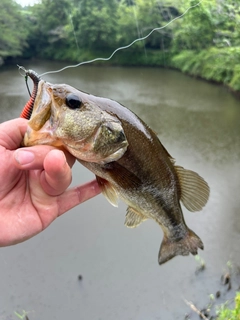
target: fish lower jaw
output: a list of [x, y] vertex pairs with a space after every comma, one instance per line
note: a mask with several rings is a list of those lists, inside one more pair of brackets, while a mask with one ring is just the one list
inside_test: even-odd
[[48, 132], [42, 133], [44, 132], [39, 133], [39, 131], [31, 131], [30, 133], [28, 132], [25, 134], [23, 142], [23, 145], [27, 147], [37, 145], [49, 145], [58, 147], [62, 145], [62, 143], [55, 138], [51, 133], [52, 132]]

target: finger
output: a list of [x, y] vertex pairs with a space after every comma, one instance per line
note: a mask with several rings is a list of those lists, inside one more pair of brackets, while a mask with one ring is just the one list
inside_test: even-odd
[[98, 184], [96, 180], [92, 181], [76, 187], [71, 188], [66, 191], [61, 195], [58, 198], [58, 216], [59, 216], [68, 211], [74, 207], [92, 198], [101, 193], [101, 191]]
[[64, 152], [56, 149], [52, 149], [45, 157], [43, 165], [44, 169], [41, 174], [40, 181], [43, 189], [48, 195], [55, 196], [60, 194], [64, 192], [68, 188], [71, 183], [72, 179], [71, 169], [68, 164], [65, 156]]
[[0, 124], [0, 145], [9, 150], [13, 150], [19, 147], [20, 146], [23, 139], [23, 137], [27, 129], [27, 125], [28, 121], [25, 119], [19, 118], [4, 122]]
[[[54, 147], [45, 145], [37, 145], [39, 146], [35, 146], [26, 148], [21, 148], [16, 150], [13, 155], [14, 157], [15, 162], [14, 164], [20, 169], [24, 170], [28, 170], [43, 169], [43, 164], [44, 160], [50, 151], [55, 149]], [[67, 161], [72, 168], [73, 163], [75, 162], [75, 158], [66, 151], [65, 154]], [[60, 150], [59, 156], [61, 157], [62, 153]]]

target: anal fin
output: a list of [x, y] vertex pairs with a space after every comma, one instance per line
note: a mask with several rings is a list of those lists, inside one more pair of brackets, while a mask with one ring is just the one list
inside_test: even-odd
[[126, 227], [132, 228], [136, 227], [140, 224], [145, 220], [148, 219], [140, 213], [133, 209], [134, 208], [128, 207], [127, 210], [126, 218], [125, 219], [125, 223], [124, 223]]

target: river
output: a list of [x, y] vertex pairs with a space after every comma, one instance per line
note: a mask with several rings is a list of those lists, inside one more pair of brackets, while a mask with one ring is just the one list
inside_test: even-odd
[[[239, 284], [237, 279], [232, 284], [232, 289], [228, 291], [220, 282], [220, 278], [229, 263], [233, 266], [240, 266], [240, 195], [240, 102], [223, 87], [192, 78], [175, 71], [155, 68], [131, 68], [86, 66], [54, 74], [46, 75], [44, 79], [53, 83], [66, 83], [93, 94], [114, 99], [126, 106], [140, 116], [158, 135], [161, 141], [178, 164], [195, 171], [207, 180], [211, 189], [210, 199], [205, 208], [200, 212], [191, 213], [183, 209], [187, 224], [200, 236], [206, 248], [198, 253], [205, 262], [206, 267], [202, 272], [196, 273], [199, 263], [193, 256], [175, 258], [160, 267], [157, 262], [157, 256], [162, 237], [162, 231], [154, 221], [146, 221], [135, 229], [127, 229], [124, 224], [126, 206], [122, 203], [115, 209], [101, 195], [75, 208], [58, 219], [44, 232], [25, 242], [11, 247], [1, 248], [0, 253], [0, 320], [18, 319], [14, 311], [24, 314], [22, 310], [28, 311], [29, 320], [38, 319], [64, 320], [68, 319], [115, 320], [157, 320], [198, 319], [198, 315], [185, 303], [184, 299], [191, 301], [200, 309], [209, 303], [209, 295], [221, 291], [221, 296], [216, 303], [220, 303], [232, 298]], [[0, 71], [1, 122], [17, 117], [28, 99], [28, 95], [24, 80], [19, 73], [17, 67], [6, 67]], [[77, 163], [73, 169], [73, 184], [78, 184], [92, 179], [94, 175]], [[62, 63], [43, 62], [26, 63], [25, 67], [33, 69], [39, 73], [64, 67]], [[83, 278], [78, 280], [80, 273]]]

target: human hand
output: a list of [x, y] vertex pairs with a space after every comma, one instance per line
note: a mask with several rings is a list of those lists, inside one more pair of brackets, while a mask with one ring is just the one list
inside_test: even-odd
[[25, 148], [19, 148], [27, 128], [27, 120], [19, 118], [0, 124], [0, 157], [1, 161], [0, 172], [0, 246], [5, 246], [15, 244], [26, 240], [41, 232], [43, 230], [58, 217], [75, 206], [99, 194], [100, 190], [96, 180], [83, 185], [67, 189], [71, 182], [71, 167], [76, 159], [67, 152], [65, 153], [50, 146], [36, 146]]

